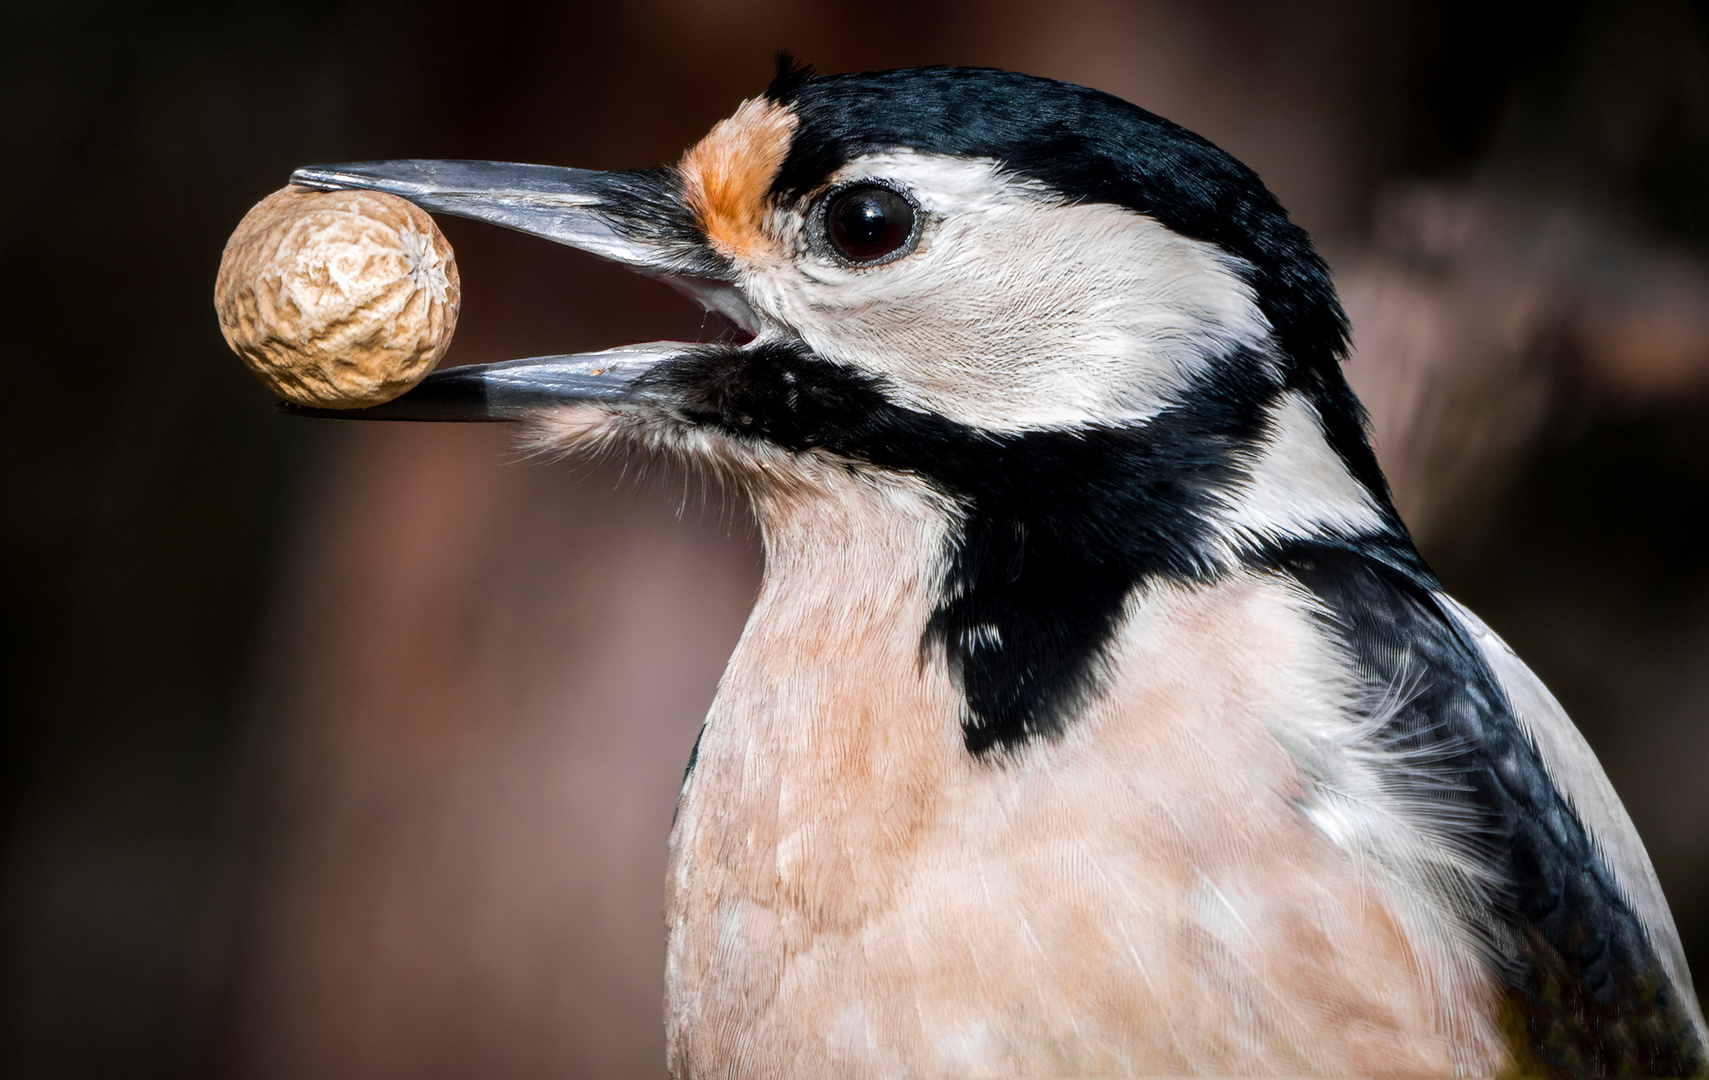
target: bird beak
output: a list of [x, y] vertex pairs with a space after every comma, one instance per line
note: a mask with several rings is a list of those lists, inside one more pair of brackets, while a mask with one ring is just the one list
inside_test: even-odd
[[[704, 244], [684, 202], [675, 172], [665, 169], [612, 172], [501, 162], [430, 160], [395, 160], [298, 169], [291, 178], [295, 184], [322, 190], [368, 189], [400, 196], [428, 211], [488, 222], [576, 248], [666, 282], [730, 324], [738, 336], [753, 337], [758, 319], [732, 280], [730, 264]], [[451, 368], [436, 372], [401, 397], [367, 409], [316, 409], [281, 403], [280, 410], [295, 415], [345, 419], [462, 421], [512, 421], [543, 407], [568, 403], [641, 404], [650, 398], [640, 380], [654, 366], [693, 347], [690, 343], [658, 342], [589, 353], [551, 356]]]

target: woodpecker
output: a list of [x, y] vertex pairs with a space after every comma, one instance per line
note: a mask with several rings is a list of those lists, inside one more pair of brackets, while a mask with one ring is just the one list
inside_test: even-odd
[[1324, 262], [1253, 172], [1202, 138], [1110, 94], [1013, 72], [942, 67], [823, 77], [784, 61], [775, 80], [668, 167], [612, 173], [509, 163], [409, 160], [299, 169], [298, 184], [387, 190], [433, 211], [493, 222], [587, 251], [669, 283], [719, 318], [720, 336], [446, 370], [395, 402], [344, 418], [526, 421], [542, 449], [663, 455], [724, 475], [752, 501], [766, 548], [764, 581], [689, 762], [670, 841], [666, 1026], [674, 1077], [1090, 1076], [1176, 1074], [1699, 1076], [1709, 1071], [1704, 1023], [1670, 913], [1639, 837], [1590, 749], [1542, 684], [1482, 622], [1444, 593], [1398, 518], [1341, 368], [1349, 330]]

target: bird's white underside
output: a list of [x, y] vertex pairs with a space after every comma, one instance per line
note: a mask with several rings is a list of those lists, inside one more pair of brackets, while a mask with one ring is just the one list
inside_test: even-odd
[[1276, 577], [1242, 576], [1208, 589], [1153, 588], [1135, 594], [1108, 658], [1109, 687], [1064, 734], [1006, 762], [977, 762], [961, 746], [959, 696], [941, 662], [920, 663], [920, 635], [952, 523], [926, 491], [886, 493], [850, 477], [813, 502], [761, 507], [770, 561], [754, 614], [724, 678], [679, 808], [670, 879], [669, 1025], [682, 1075], [743, 1075], [743, 1061], [763, 1061], [779, 1075], [900, 1076], [1489, 1071], [1506, 1050], [1486, 1020], [1491, 986], [1466, 956], [1463, 925], [1414, 887], [1462, 870], [1416, 807], [1387, 798], [1366, 725], [1348, 719], [1372, 694], [1314, 628], [1311, 601]]
[[[1243, 575], [1207, 590], [1155, 589], [1135, 594], [1107, 663], [1118, 679], [1058, 743], [1041, 743], [1009, 765], [975, 763], [960, 744], [960, 699], [940, 661], [920, 662], [920, 632], [941, 584], [958, 508], [916, 479], [850, 471], [840, 463], [581, 410], [576, 439], [648, 445], [736, 469], [755, 496], [769, 552], [765, 586], [720, 688], [679, 813], [671, 870], [670, 1029], [679, 1064], [785, 1060], [803, 1074], [832, 1069], [842, 1076], [1151, 1074], [1181, 1072], [1493, 1072], [1506, 1048], [1487, 1020], [1492, 987], [1461, 914], [1485, 883], [1456, 839], [1469, 824], [1408, 793], [1397, 777], [1430, 782], [1430, 759], [1398, 760], [1372, 738], [1408, 686], [1364, 686], [1313, 624], [1314, 600], [1278, 578]], [[1458, 608], [1558, 784], [1574, 803], [1646, 927], [1671, 975], [1686, 978], [1676, 935], [1639, 840], [1587, 746], [1530, 672], [1471, 615]], [[1309, 405], [1284, 394], [1224, 520], [1230, 552], [1250, 540], [1356, 533], [1376, 510], [1327, 445]], [[1359, 970], [1299, 969], [1301, 918], [1341, 946], [1368, 932], [1372, 947], [1335, 954]], [[1112, 987], [1104, 1011], [1082, 1009], [1090, 984]], [[1335, 999], [1329, 986], [1374, 987], [1372, 1001]], [[1271, 802], [1251, 806], [1252, 777], [1269, 773]], [[1200, 973], [1191, 985], [1155, 986], [1157, 971]], [[1314, 865], [1279, 864], [1266, 853], [1305, 849]], [[1379, 1016], [1363, 1034], [1324, 1019]], [[1024, 1009], [1027, 1024], [989, 1021], [1006, 1007]], [[1047, 952], [1059, 981], [1038, 982], [1040, 952]], [[870, 895], [848, 894], [847, 882], [875, 883]], [[1087, 945], [1064, 928], [1096, 929]]]

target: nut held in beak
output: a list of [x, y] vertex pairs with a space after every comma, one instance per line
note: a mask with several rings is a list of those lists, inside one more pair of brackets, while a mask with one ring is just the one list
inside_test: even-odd
[[452, 249], [425, 210], [389, 194], [357, 190], [318, 191], [292, 186], [273, 193], [250, 210], [227, 242], [215, 287], [215, 304], [226, 342], [267, 386], [293, 403], [318, 408], [360, 408], [387, 402], [412, 388], [434, 368], [450, 344], [460, 306], [460, 285]]

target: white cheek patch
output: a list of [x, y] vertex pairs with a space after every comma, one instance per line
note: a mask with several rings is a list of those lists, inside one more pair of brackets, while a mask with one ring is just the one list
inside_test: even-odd
[[1267, 355], [1271, 329], [1236, 270], [1237, 261], [1210, 243], [1185, 238], [1149, 218], [1109, 204], [1065, 205], [1041, 185], [1003, 175], [994, 163], [898, 151], [859, 159], [838, 172], [833, 182], [869, 177], [906, 187], [927, 216], [917, 250], [893, 262], [868, 268], [847, 267], [813, 251], [803, 235], [807, 221], [798, 213], [775, 214], [772, 227], [792, 235], [796, 257], [787, 264], [747, 264], [742, 285], [757, 309], [798, 336], [824, 358], [886, 377], [905, 403], [988, 429], [1009, 430], [1144, 420], [1179, 400], [1218, 359], [1243, 346]]

